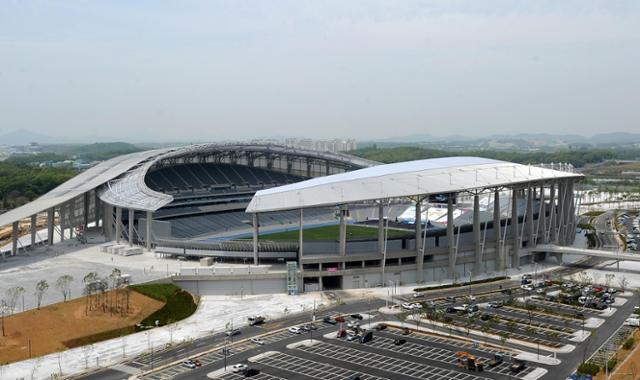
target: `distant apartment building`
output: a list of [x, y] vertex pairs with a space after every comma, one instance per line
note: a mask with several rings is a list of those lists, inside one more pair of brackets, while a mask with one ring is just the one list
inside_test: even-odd
[[317, 140], [311, 139], [287, 138], [285, 141], [285, 145], [291, 147], [303, 148], [312, 150], [333, 152], [333, 153], [349, 151], [357, 149], [357, 143], [355, 139], [323, 139]]

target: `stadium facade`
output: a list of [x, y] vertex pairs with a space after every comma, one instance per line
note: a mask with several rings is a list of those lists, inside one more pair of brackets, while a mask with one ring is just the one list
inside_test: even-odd
[[[200, 273], [182, 273], [172, 279], [186, 287], [198, 287], [198, 292], [230, 294], [240, 286], [246, 293], [335, 289], [444, 280], [500, 271], [545, 258], [545, 253], [529, 249], [539, 244], [571, 245], [576, 229], [574, 186], [583, 176], [572, 172], [473, 157], [442, 158], [384, 165], [352, 156], [272, 145], [230, 144], [204, 144], [135, 153], [110, 159], [82, 173], [33, 202], [0, 215], [0, 225], [14, 225], [10, 254], [15, 255], [29, 248], [19, 243], [20, 221], [30, 219], [31, 246], [72, 238], [86, 239], [90, 231], [101, 234], [111, 247], [126, 250], [145, 248], [163, 256], [193, 258], [212, 257], [221, 262], [248, 263], [244, 270], [203, 269]], [[305, 240], [305, 229], [335, 224], [338, 232], [336, 239]], [[270, 241], [267, 233], [296, 230], [296, 241]], [[371, 230], [375, 238], [354, 238], [348, 233], [352, 225]], [[40, 236], [36, 224], [38, 214], [47, 215], [46, 231]]]

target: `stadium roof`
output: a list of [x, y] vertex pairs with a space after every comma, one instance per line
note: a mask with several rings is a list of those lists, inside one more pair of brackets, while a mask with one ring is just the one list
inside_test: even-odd
[[79, 174], [37, 199], [31, 202], [0, 215], [0, 226], [12, 224], [12, 223], [57, 206], [96, 188], [126, 172], [141, 162], [160, 154], [165, 153], [168, 149], [159, 149], [140, 152], [119, 156], [103, 162]]
[[296, 183], [258, 191], [245, 211], [253, 213], [335, 205], [383, 199], [458, 192], [466, 190], [488, 188], [563, 178], [582, 178], [580, 174], [477, 157], [450, 157], [403, 162], [376, 166], [330, 176], [316, 178]]
[[307, 157], [312, 159], [327, 160], [350, 167], [365, 167], [378, 164], [376, 162], [345, 154], [309, 150], [269, 144], [247, 144], [241, 143], [219, 144], [210, 143], [151, 150], [119, 156], [103, 162], [77, 175], [34, 201], [0, 215], [0, 226], [4, 226], [61, 205], [91, 190], [100, 189], [99, 197], [103, 201], [118, 207], [147, 211], [155, 211], [174, 200], [171, 195], [160, 193], [149, 188], [144, 180], [149, 169], [162, 161], [192, 156], [218, 154], [222, 155], [243, 152], [253, 152], [263, 154], [274, 154]]

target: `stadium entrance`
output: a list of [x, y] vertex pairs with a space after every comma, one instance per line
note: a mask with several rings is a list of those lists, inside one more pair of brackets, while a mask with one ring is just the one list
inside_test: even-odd
[[326, 276], [328, 277], [323, 277], [322, 280], [323, 286], [321, 290], [341, 290], [342, 288], [342, 276]]

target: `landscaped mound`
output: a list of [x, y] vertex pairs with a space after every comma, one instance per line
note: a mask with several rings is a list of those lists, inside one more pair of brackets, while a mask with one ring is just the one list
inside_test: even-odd
[[196, 302], [191, 294], [172, 284], [146, 284], [144, 285], [133, 285], [128, 288], [144, 295], [164, 303], [164, 306], [147, 317], [141, 322], [141, 326], [138, 330], [148, 327], [161, 326], [175, 322], [186, 318], [193, 314], [197, 308]]

